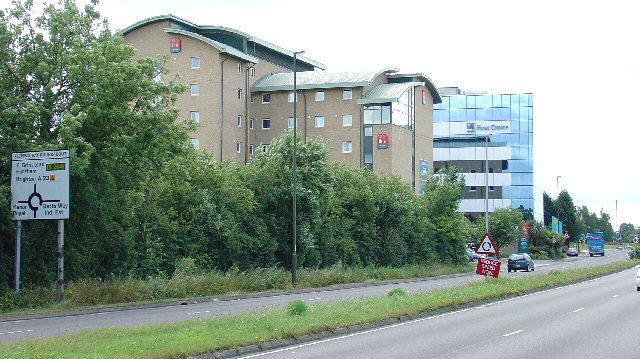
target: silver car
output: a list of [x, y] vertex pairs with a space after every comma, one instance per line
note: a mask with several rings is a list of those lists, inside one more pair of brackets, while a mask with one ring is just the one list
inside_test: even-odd
[[640, 291], [640, 268], [636, 274], [636, 283], [637, 291]]

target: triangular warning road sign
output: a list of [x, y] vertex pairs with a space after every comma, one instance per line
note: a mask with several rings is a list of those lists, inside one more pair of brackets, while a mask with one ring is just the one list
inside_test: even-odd
[[476, 253], [481, 254], [496, 255], [497, 251], [495, 246], [488, 232], [487, 232], [479, 245], [476, 249]]

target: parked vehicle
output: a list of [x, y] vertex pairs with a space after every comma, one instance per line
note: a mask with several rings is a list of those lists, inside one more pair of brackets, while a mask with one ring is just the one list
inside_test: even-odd
[[637, 291], [640, 291], [640, 268], [636, 274], [636, 283]]
[[566, 253], [567, 256], [573, 256], [578, 257], [579, 253], [578, 253], [577, 249], [573, 248], [568, 248], [567, 252]]
[[589, 249], [589, 256], [592, 257], [595, 255], [605, 256], [605, 243], [604, 236], [603, 232], [595, 232], [593, 233], [587, 233], [585, 236], [587, 240]]
[[517, 254], [511, 254], [508, 259], [508, 272], [519, 270], [524, 270], [528, 272], [535, 270], [535, 265], [531, 257], [526, 253], [519, 253]]
[[470, 262], [474, 262], [478, 260], [480, 258], [486, 258], [486, 255], [482, 254], [479, 254], [472, 250], [468, 249], [467, 248], [466, 254], [467, 252], [467, 257]]

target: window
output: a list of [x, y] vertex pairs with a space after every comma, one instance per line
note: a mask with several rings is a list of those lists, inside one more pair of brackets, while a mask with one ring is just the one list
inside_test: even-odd
[[324, 127], [324, 117], [322, 116], [316, 116], [315, 119], [315, 127], [318, 128]]
[[489, 186], [489, 191], [491, 192], [495, 191], [495, 187], [493, 186]]
[[342, 153], [352, 153], [352, 142], [350, 141], [346, 141], [342, 143]]
[[[289, 103], [293, 103], [294, 101], [294, 93], [292, 92], [291, 91], [288, 95], [288, 101]], [[297, 93], [296, 94], [297, 96]]]
[[352, 99], [352, 90], [350, 89], [344, 89], [343, 92], [343, 100], [348, 100]]
[[200, 58], [198, 57], [191, 57], [191, 67], [192, 69], [196, 69], [200, 68]]
[[315, 94], [315, 101], [324, 101], [325, 95], [324, 91], [316, 91]]
[[267, 152], [270, 146], [270, 144], [262, 144], [262, 150], [263, 152]]
[[239, 63], [237, 65], [237, 70], [238, 74], [242, 74], [242, 65], [243, 64]]
[[348, 127], [352, 126], [352, 115], [343, 115], [342, 118], [343, 125], [344, 127]]
[[253, 103], [254, 101], [254, 95], [252, 92], [250, 95], [250, 102]]
[[254, 127], [254, 119], [250, 119], [249, 123], [250, 127], [250, 129], [252, 129], [253, 131]]
[[190, 86], [190, 90], [191, 96], [198, 96], [199, 94], [199, 84], [191, 84]]
[[489, 168], [489, 173], [494, 173], [494, 169], [493, 168]]
[[288, 128], [293, 128], [294, 126], [294, 122], [293, 117], [289, 117], [288, 120]]
[[471, 169], [470, 172], [471, 173], [473, 174], [477, 172], [476, 171], [475, 169]]
[[249, 146], [249, 153], [252, 157], [254, 154], [254, 146], [255, 145], [251, 144]]
[[242, 117], [243, 116], [239, 115], [237, 117], [237, 126], [240, 127], [242, 126]]
[[271, 127], [271, 123], [270, 119], [263, 119], [262, 122], [262, 129], [270, 129]]
[[270, 93], [263, 93], [262, 96], [262, 102], [263, 104], [267, 104], [270, 103]]
[[250, 70], [250, 74], [251, 78], [254, 78], [254, 80], [256, 76], [255, 67], [251, 67]]
[[471, 186], [469, 190], [471, 192], [476, 192], [477, 190], [476, 186]]
[[236, 151], [237, 153], [241, 153], [242, 143], [238, 142], [236, 144]]
[[157, 64], [156, 62], [156, 68], [154, 72], [154, 74], [153, 81], [156, 83], [162, 83], [162, 70], [163, 64], [162, 62], [158, 62]]
[[237, 92], [237, 98], [238, 100], [242, 100], [242, 89], [238, 89]]
[[195, 138], [191, 138], [191, 142], [192, 146], [196, 149], [199, 149], [199, 139]]
[[191, 111], [190, 114], [190, 119], [192, 122], [199, 123], [200, 121], [200, 115], [199, 111]]

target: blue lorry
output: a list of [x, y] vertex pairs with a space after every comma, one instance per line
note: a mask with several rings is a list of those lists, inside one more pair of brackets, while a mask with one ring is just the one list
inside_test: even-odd
[[585, 237], [588, 243], [589, 251], [589, 256], [593, 257], [594, 255], [598, 255], [605, 256], [605, 243], [604, 236], [603, 232], [595, 232], [593, 233], [586, 233]]

